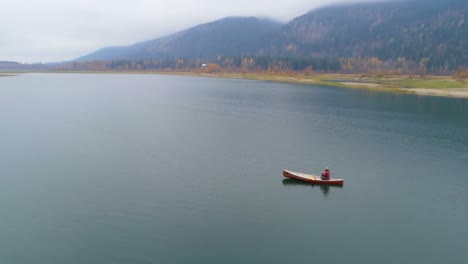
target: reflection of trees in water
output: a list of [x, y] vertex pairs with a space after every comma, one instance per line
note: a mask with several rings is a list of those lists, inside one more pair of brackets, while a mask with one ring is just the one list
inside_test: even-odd
[[320, 185], [309, 182], [302, 181], [293, 179], [284, 179], [282, 182], [284, 186], [308, 186], [313, 188], [318, 186], [320, 189], [324, 197], [328, 197], [331, 188], [340, 189], [344, 188], [342, 187], [344, 186], [332, 185]]

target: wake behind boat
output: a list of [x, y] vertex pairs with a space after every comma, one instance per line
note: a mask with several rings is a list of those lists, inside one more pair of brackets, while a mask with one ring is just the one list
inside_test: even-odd
[[315, 175], [311, 175], [302, 173], [289, 171], [287, 170], [283, 170], [283, 176], [287, 178], [295, 179], [313, 183], [317, 184], [328, 185], [341, 185], [345, 184], [343, 179], [338, 179], [322, 180], [320, 176]]

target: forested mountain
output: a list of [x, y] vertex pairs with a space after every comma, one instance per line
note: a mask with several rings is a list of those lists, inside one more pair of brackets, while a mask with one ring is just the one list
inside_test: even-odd
[[347, 59], [350, 65], [363, 64], [363, 58], [372, 59], [377, 63], [381, 61], [387, 63], [386, 68], [404, 68], [409, 66], [416, 69], [421, 63], [430, 70], [437, 72], [449, 72], [461, 66], [468, 66], [468, 28], [465, 23], [465, 14], [468, 10], [468, 0], [401, 0], [386, 2], [330, 6], [312, 11], [283, 25], [277, 22], [250, 17], [227, 18], [205, 24], [165, 37], [140, 43], [126, 47], [105, 48], [80, 58], [75, 61], [108, 60], [130, 60], [175, 59], [179, 58], [196, 59], [207, 61], [222, 57], [238, 57], [237, 62], [246, 56], [290, 59], [339, 61], [343, 64]]
[[397, 59], [402, 56], [408, 60], [418, 62], [426, 58], [428, 68], [434, 67], [446, 67], [454, 68], [459, 65], [468, 64], [468, 28], [465, 24], [464, 17], [468, 9], [468, 0], [447, 0], [443, 1], [431, 0], [417, 0], [411, 1], [364, 4], [357, 4], [324, 8], [312, 11], [293, 20], [284, 27], [275, 39], [272, 46], [271, 54], [283, 56], [308, 57], [376, 57], [382, 60]]
[[77, 59], [77, 61], [120, 59], [136, 59], [169, 58], [179, 57], [186, 58], [199, 58], [201, 59], [212, 58], [219, 55], [230, 56], [240, 56], [261, 53], [263, 48], [267, 47], [274, 34], [278, 32], [282, 24], [272, 20], [264, 19], [260, 19], [253, 17], [229, 17], [209, 23], [199, 25], [184, 31], [165, 37], [139, 43], [126, 47], [114, 47], [101, 49], [96, 52]]

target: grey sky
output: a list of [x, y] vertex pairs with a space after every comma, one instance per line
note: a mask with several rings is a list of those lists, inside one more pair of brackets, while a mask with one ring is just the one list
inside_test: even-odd
[[136, 0], [130, 1], [126, 0], [2, 0], [0, 15], [0, 61], [5, 60], [24, 62], [48, 62], [69, 60], [94, 51], [102, 47], [128, 45], [141, 41], [163, 36], [202, 23], [208, 22], [228, 16], [257, 16], [274, 18], [285, 22], [310, 10], [322, 6], [342, 2], [350, 2], [343, 0], [285, 0], [281, 1], [269, 0]]

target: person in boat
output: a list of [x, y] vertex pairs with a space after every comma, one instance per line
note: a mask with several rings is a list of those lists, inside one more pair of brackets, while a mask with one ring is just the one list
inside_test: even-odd
[[324, 180], [330, 180], [331, 175], [328, 167], [325, 167], [324, 172], [321, 173], [321, 179]]

